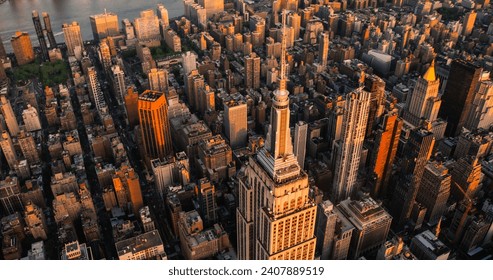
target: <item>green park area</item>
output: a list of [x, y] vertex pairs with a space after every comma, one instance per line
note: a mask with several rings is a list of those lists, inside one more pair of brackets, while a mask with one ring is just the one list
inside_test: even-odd
[[38, 78], [43, 85], [53, 86], [61, 83], [65, 83], [69, 77], [69, 70], [65, 61], [57, 61], [55, 62], [47, 62], [42, 64], [34, 63], [29, 64], [20, 66], [15, 68], [13, 72], [14, 77], [15, 81], [23, 81], [34, 78]]

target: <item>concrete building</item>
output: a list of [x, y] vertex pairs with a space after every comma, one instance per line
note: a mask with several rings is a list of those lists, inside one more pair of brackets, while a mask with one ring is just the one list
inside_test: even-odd
[[29, 233], [32, 235], [35, 240], [41, 239], [42, 240], [47, 240], [47, 232], [48, 230], [46, 222], [45, 216], [41, 208], [31, 203], [26, 204], [24, 213], [26, 224], [28, 228]]
[[19, 182], [17, 177], [6, 177], [5, 180], [0, 181], [0, 205], [2, 208], [2, 212], [10, 215], [16, 212], [20, 212], [24, 211], [24, 209], [21, 197], [21, 191]]
[[19, 161], [12, 139], [7, 131], [3, 131], [2, 133], [2, 137], [0, 140], [0, 146], [9, 166], [10, 170], [14, 170], [16, 165]]
[[244, 57], [245, 81], [245, 87], [248, 88], [258, 89], [260, 86], [260, 71], [261, 61], [259, 56], [254, 52], [253, 52]]
[[5, 120], [5, 122], [7, 126], [8, 131], [11, 135], [15, 137], [19, 132], [20, 131], [18, 123], [15, 115], [10, 102], [7, 98], [6, 95], [2, 95], [1, 97], [0, 95], [1, 108], [1, 112]]
[[352, 236], [350, 252], [350, 256], [352, 259], [356, 259], [367, 254], [374, 254], [386, 240], [390, 229], [392, 218], [382, 207], [382, 206], [370, 197], [366, 196], [358, 200], [347, 199], [341, 202], [337, 207], [342, 213], [353, 225], [355, 229]]
[[14, 54], [18, 65], [22, 65], [30, 63], [34, 61], [35, 57], [33, 48], [30, 37], [28, 33], [24, 32], [17, 31], [11, 38], [11, 43]]
[[90, 16], [90, 22], [93, 34], [94, 40], [99, 41], [105, 38], [109, 37], [118, 36], [119, 32], [118, 16], [115, 14], [110, 12], [106, 12], [102, 14], [94, 15]]
[[152, 91], [164, 92], [168, 90], [168, 71], [164, 69], [158, 68], [159, 69], [153, 68], [148, 74], [149, 85], [149, 89]]
[[188, 260], [195, 260], [206, 259], [214, 256], [224, 250], [229, 249], [230, 245], [228, 234], [222, 228], [219, 224], [214, 224], [212, 228], [204, 229], [203, 221], [198, 213], [194, 210], [189, 212], [181, 212], [178, 226], [179, 228], [180, 247], [181, 247], [183, 256]]
[[202, 140], [198, 146], [198, 155], [199, 157], [197, 166], [202, 176], [209, 178], [212, 182], [217, 183], [221, 181], [226, 180], [235, 174], [236, 170], [236, 165], [232, 155], [232, 149], [220, 135], [216, 135], [211, 138]]
[[450, 249], [442, 242], [431, 232], [431, 231], [427, 230], [423, 232], [414, 236], [411, 242], [410, 249], [413, 254], [420, 260], [447, 260], [450, 253]]
[[79, 61], [82, 57], [82, 52], [84, 48], [84, 44], [81, 33], [81, 29], [79, 23], [74, 21], [70, 24], [64, 23], [62, 26], [62, 30], [64, 34], [65, 43], [67, 47], [67, 54], [70, 56], [76, 56]]
[[153, 230], [125, 240], [123, 240], [115, 243], [115, 245], [119, 259], [122, 260], [166, 260], [167, 258], [166, 254], [164, 250], [164, 245], [162, 240], [157, 230]]
[[244, 99], [241, 95], [236, 95], [228, 97], [223, 103], [224, 107], [224, 124], [225, 134], [229, 141], [231, 147], [234, 149], [245, 147], [247, 143], [247, 109], [247, 105]]
[[41, 130], [41, 123], [39, 117], [38, 112], [35, 107], [33, 107], [29, 104], [28, 104], [26, 109], [24, 109], [22, 113], [22, 117], [24, 122], [24, 127], [26, 131], [31, 132]]
[[143, 43], [150, 47], [153, 46], [159, 46], [161, 39], [160, 26], [158, 17], [153, 10], [149, 9], [140, 12], [140, 17], [135, 19], [134, 22], [135, 33], [138, 40]]
[[342, 124], [341, 139], [335, 142], [336, 155], [332, 196], [332, 199], [337, 202], [347, 199], [353, 193], [357, 178], [365, 134], [369, 109], [371, 94], [361, 88], [359, 88], [345, 95], [345, 107]]
[[167, 113], [168, 107], [164, 93], [160, 92], [147, 90], [139, 96], [138, 104], [138, 108], [141, 132], [144, 145], [145, 155], [148, 161], [157, 158], [164, 160], [165, 157], [171, 155], [173, 151], [173, 146], [171, 141], [170, 126]]
[[296, 123], [295, 127], [294, 138], [293, 143], [294, 141], [294, 154], [296, 157], [301, 168], [304, 169], [304, 165], [306, 152], [307, 140], [308, 125], [306, 122], [300, 121]]

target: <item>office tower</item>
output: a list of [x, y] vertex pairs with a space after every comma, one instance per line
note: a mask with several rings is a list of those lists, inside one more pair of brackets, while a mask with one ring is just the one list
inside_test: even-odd
[[181, 52], [181, 40], [180, 38], [174, 30], [170, 28], [168, 28], [168, 29], [164, 31], [164, 40], [166, 45], [174, 52]]
[[39, 163], [40, 162], [40, 158], [39, 153], [37, 149], [36, 144], [32, 135], [28, 132], [21, 130], [17, 138], [23, 155], [30, 165]]
[[489, 80], [482, 80], [478, 86], [475, 92], [474, 98], [469, 115], [465, 124], [464, 127], [470, 131], [473, 131], [479, 128], [488, 129], [493, 122], [493, 81]]
[[103, 39], [101, 39], [99, 45], [99, 59], [102, 65], [105, 72], [110, 70], [110, 69], [112, 65], [111, 53], [107, 38]]
[[301, 169], [304, 169], [304, 164], [306, 151], [307, 139], [308, 125], [306, 122], [300, 121], [298, 122], [297, 122], [295, 126], [294, 139], [294, 154], [296, 157]]
[[[263, 45], [265, 41], [265, 35], [266, 23], [265, 19], [261, 17], [258, 15], [254, 15], [250, 17], [249, 26], [249, 28], [252, 33], [252, 42], [251, 42], [254, 47]], [[286, 33], [286, 40], [288, 40], [288, 36]]]
[[134, 20], [134, 25], [136, 36], [139, 41], [144, 42], [156, 41], [160, 42], [161, 34], [160, 35], [159, 20], [155, 14], [153, 10], [149, 9], [150, 10], [145, 10], [140, 12], [140, 17]]
[[463, 26], [462, 35], [465, 36], [469, 36], [472, 32], [473, 31], [477, 15], [477, 14], [473, 9], [471, 12], [467, 13], [464, 17], [462, 24]]
[[39, 117], [38, 112], [35, 107], [33, 107], [29, 104], [28, 104], [26, 109], [23, 110], [22, 115], [23, 120], [25, 129], [30, 132], [41, 130], [41, 123]]
[[3, 131], [2, 135], [2, 139], [0, 139], [0, 145], [3, 153], [11, 170], [14, 170], [18, 162], [18, 158], [15, 149], [13, 142], [8, 132], [7, 131]]
[[352, 235], [350, 250], [350, 256], [352, 259], [356, 259], [366, 254], [371, 254], [376, 252], [385, 242], [390, 228], [392, 217], [378, 203], [369, 196], [366, 196], [358, 200], [347, 199], [341, 202], [337, 207], [341, 212], [353, 225], [355, 229]]
[[88, 77], [89, 91], [92, 97], [93, 102], [98, 112], [101, 113], [102, 111], [106, 106], [103, 93], [101, 89], [97, 74], [95, 67], [89, 67], [87, 77]]
[[45, 26], [45, 30], [50, 44], [50, 48], [56, 48], [57, 44], [55, 39], [51, 24], [51, 21], [48, 13], [46, 12], [42, 12], [43, 20]]
[[6, 215], [10, 215], [16, 212], [22, 212], [24, 209], [23, 204], [21, 198], [22, 195], [20, 189], [20, 185], [17, 177], [6, 177], [5, 180], [0, 181], [0, 205], [2, 208], [2, 212]]
[[[80, 48], [81, 52], [83, 50], [84, 46], [83, 40], [81, 35], [81, 31], [79, 23], [74, 21], [70, 24], [66, 24], [66, 23], [62, 25], [62, 29], [64, 34], [64, 37], [67, 48], [67, 52], [69, 56], [76, 56], [76, 48]], [[81, 56], [81, 54], [78, 55]]]
[[373, 173], [372, 185], [371, 193], [373, 197], [385, 196], [387, 194], [389, 181], [392, 173], [392, 169], [396, 154], [403, 122], [399, 117], [397, 111], [389, 111], [383, 118], [382, 122], [376, 131], [375, 142], [370, 165]]
[[123, 19], [122, 22], [123, 30], [125, 37], [127, 46], [128, 45], [134, 45], [136, 40], [135, 35], [135, 30], [133, 25], [130, 21], [129, 19]]
[[185, 90], [187, 94], [187, 96], [188, 102], [191, 108], [195, 110], [199, 110], [200, 106], [199, 101], [200, 103], [199, 96], [199, 89], [205, 87], [205, 83], [204, 76], [200, 74], [198, 70], [197, 69], [193, 70], [192, 70], [186, 78], [185, 83]]
[[126, 209], [127, 207], [127, 203], [131, 201], [132, 208], [130, 209], [134, 215], [138, 215], [140, 210], [143, 206], [143, 201], [140, 183], [138, 174], [134, 170], [134, 169], [126, 165], [122, 165], [115, 173], [113, 176], [113, 184], [117, 198], [119, 206]]
[[11, 135], [16, 136], [19, 132], [19, 126], [16, 118], [11, 105], [10, 102], [5, 95], [1, 95], [3, 96], [0, 96], [1, 106], [1, 111], [6, 123], [8, 131], [9, 131]]
[[119, 35], [118, 18], [117, 14], [111, 13], [107, 13], [105, 10], [105, 13], [96, 15], [90, 16], [90, 21], [94, 39], [98, 41], [107, 37], [111, 37]]
[[157, 158], [164, 160], [166, 156], [171, 155], [173, 151], [170, 132], [170, 126], [167, 113], [168, 107], [166, 99], [163, 93], [154, 91], [146, 90], [139, 96], [138, 105], [139, 118], [140, 122], [140, 127], [142, 135], [142, 140], [144, 144], [145, 155], [148, 161]]
[[228, 139], [231, 147], [234, 149], [246, 147], [247, 141], [247, 105], [244, 99], [241, 95], [237, 95], [226, 99], [224, 103], [224, 127], [226, 136]]
[[158, 4], [157, 7], [157, 13], [159, 17], [160, 21], [162, 25], [165, 29], [169, 27], [169, 20], [168, 11], [163, 4]]
[[197, 57], [195, 53], [188, 51], [187, 52], [182, 54], [182, 63], [184, 71], [185, 76], [187, 76], [193, 70], [197, 69], [196, 66], [196, 59]]
[[416, 127], [421, 125], [421, 121], [425, 120], [432, 123], [437, 119], [438, 112], [440, 108], [441, 102], [439, 95], [440, 80], [436, 77], [434, 61], [432, 61], [431, 65], [423, 76], [418, 78], [414, 88], [409, 106], [404, 114], [404, 119]]
[[226, 1], [220, 0], [198, 0], [198, 4], [203, 7], [206, 11], [206, 17], [209, 18], [216, 14], [220, 13], [224, 11], [224, 2]]
[[125, 74], [124, 72], [119, 65], [114, 65], [111, 67], [112, 77], [112, 81], [113, 91], [117, 100], [119, 105], [125, 104], [124, 103], [124, 97], [126, 93], [127, 89], [125, 83]]
[[430, 158], [435, 142], [435, 137], [431, 132], [421, 128], [415, 128], [409, 134], [409, 138], [405, 144], [403, 154], [399, 176], [399, 182], [394, 191], [392, 199], [392, 212], [395, 220], [395, 224], [399, 226], [404, 225], [409, 219], [418, 191], [421, 179], [427, 163]]
[[[32, 14], [32, 18], [34, 25], [39, 44], [41, 51], [43, 61], [47, 61], [49, 57], [48, 54], [48, 50], [46, 42], [43, 31], [43, 27], [42, 27], [39, 15], [37, 11], [33, 11]], [[21, 63], [18, 64], [21, 65]]]
[[316, 240], [315, 233], [316, 206], [309, 196], [308, 176], [300, 167], [294, 154], [290, 135], [289, 122], [290, 114], [286, 72], [286, 64], [285, 13], [283, 13], [283, 27], [281, 65], [279, 87], [274, 93], [270, 122], [265, 146], [260, 149], [255, 157], [249, 157], [249, 163], [245, 172], [247, 180], [239, 180], [239, 206], [237, 210], [238, 259], [256, 259], [260, 260], [275, 259], [307, 260], [314, 259]]
[[130, 238], [116, 242], [115, 245], [119, 260], [166, 260], [167, 258], [164, 248], [164, 245], [159, 233], [158, 230], [153, 230]]
[[488, 221], [488, 219], [481, 216], [479, 217], [473, 216], [466, 229], [462, 238], [462, 240], [459, 246], [463, 252], [469, 252], [472, 250], [477, 248], [483, 244], [487, 243], [490, 240], [484, 240], [491, 226], [491, 221]]
[[[35, 57], [34, 51], [32, 45], [31, 40], [28, 33], [24, 32], [17, 31], [11, 38], [11, 43], [18, 65], [22, 65], [30, 63], [34, 61]], [[47, 49], [46, 52], [46, 59], [47, 57]]]
[[460, 134], [462, 129], [464, 126], [472, 106], [475, 91], [482, 72], [482, 68], [474, 65], [472, 63], [461, 60], [454, 60], [451, 65], [450, 72], [442, 99], [442, 106], [440, 106], [439, 117], [447, 121], [446, 136], [455, 136]]
[[245, 64], [244, 68], [245, 70], [245, 84], [246, 88], [250, 88], [257, 89], [260, 87], [260, 70], [261, 62], [260, 58], [256, 53], [252, 52], [244, 58]]
[[125, 106], [125, 110], [127, 115], [127, 119], [129, 124], [132, 128], [139, 123], [138, 104], [138, 93], [133, 91], [133, 87], [128, 87], [126, 93], [124, 97]]
[[200, 175], [208, 178], [214, 183], [218, 183], [224, 180], [225, 181], [236, 173], [236, 165], [233, 159], [232, 149], [220, 135], [216, 135], [211, 138], [202, 140], [198, 146], [198, 152], [197, 167], [200, 171]]
[[[210, 259], [221, 252], [230, 248], [229, 236], [219, 224], [214, 224], [211, 228], [205, 229], [201, 216], [194, 210], [187, 212], [180, 212], [178, 225], [179, 229], [180, 248], [182, 249], [182, 253], [186, 260], [191, 260]], [[202, 242], [197, 242], [198, 239]]]
[[452, 188], [451, 191], [454, 197], [458, 199], [466, 198], [469, 199], [473, 199], [477, 194], [480, 189], [482, 173], [481, 168], [481, 163], [477, 158], [469, 157], [465, 157], [457, 160], [453, 165], [451, 169]]
[[334, 206], [328, 199], [319, 204], [317, 209], [316, 230], [317, 244], [316, 248], [321, 260], [328, 260], [332, 251], [333, 242], [337, 220], [338, 219], [337, 214], [333, 212]]
[[450, 253], [450, 249], [441, 241], [431, 231], [427, 230], [423, 232], [414, 236], [411, 242], [410, 249], [413, 254], [420, 260], [447, 260]]
[[319, 36], [318, 44], [319, 44], [318, 48], [319, 52], [318, 56], [319, 62], [325, 69], [327, 62], [329, 50], [329, 33], [327, 32], [321, 32]]
[[156, 91], [163, 92], [167, 91], [168, 87], [168, 71], [164, 69], [158, 68], [159, 69], [153, 68], [148, 74], [149, 85], [149, 89], [152, 91]]
[[1, 60], [7, 57], [7, 55], [3, 42], [2, 38], [0, 36], [0, 60]]
[[197, 199], [200, 209], [201, 217], [204, 217], [205, 225], [213, 225], [217, 220], [217, 207], [215, 193], [215, 187], [207, 178], [203, 178], [199, 180], [199, 184], [195, 188], [195, 195]]
[[357, 178], [362, 148], [365, 135], [371, 94], [360, 87], [351, 92], [346, 94], [345, 99], [343, 120], [342, 124], [341, 139], [335, 142], [336, 148], [336, 156], [332, 197], [336, 201], [341, 201], [352, 195]]
[[416, 201], [420, 203], [427, 208], [425, 220], [431, 225], [436, 225], [439, 221], [446, 210], [447, 206], [446, 204], [450, 194], [451, 177], [446, 167], [437, 162], [431, 162], [426, 165], [417, 195]]
[[47, 230], [48, 230], [46, 222], [45, 216], [41, 208], [36, 205], [29, 202], [26, 204], [24, 213], [25, 219], [26, 224], [29, 232], [35, 240], [39, 239], [46, 240], [47, 238]]
[[376, 75], [372, 74], [368, 75], [365, 74], [364, 84], [365, 88], [364, 89], [370, 92], [371, 96], [368, 117], [366, 132], [365, 137], [367, 138], [371, 137], [376, 125], [381, 121], [381, 118], [384, 113], [385, 105], [385, 81]]

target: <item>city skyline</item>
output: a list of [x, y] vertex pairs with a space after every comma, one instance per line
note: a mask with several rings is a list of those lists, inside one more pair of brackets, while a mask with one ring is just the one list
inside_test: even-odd
[[388, 3], [359, 1], [319, 3], [263, 0], [257, 2], [209, 0], [183, 0], [181, 16], [173, 17], [165, 2], [132, 11], [134, 18], [122, 17], [116, 8], [91, 11], [84, 21], [64, 18], [61, 26], [53, 25], [60, 20], [42, 9], [33, 9], [28, 18], [36, 35], [30, 38], [29, 29], [10, 31], [10, 49], [0, 45], [0, 212], [0, 259], [50, 259], [73, 260], [122, 259], [199, 260], [457, 260], [490, 259], [493, 252], [493, 133], [492, 84], [493, 22], [483, 15], [493, 9], [488, 2], [462, 3], [395, 1]]

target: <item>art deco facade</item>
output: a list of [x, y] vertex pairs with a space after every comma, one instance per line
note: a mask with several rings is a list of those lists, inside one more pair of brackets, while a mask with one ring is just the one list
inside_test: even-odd
[[254, 156], [249, 159], [245, 180], [240, 180], [239, 193], [239, 206], [237, 210], [237, 225], [238, 259], [255, 259], [259, 260], [276, 259], [307, 260], [314, 259], [316, 240], [315, 233], [316, 206], [309, 196], [308, 176], [300, 167], [293, 152], [289, 126], [289, 93], [286, 87], [285, 40], [283, 40], [281, 63], [281, 78], [279, 82], [279, 88], [274, 93], [273, 106], [271, 112], [271, 120], [265, 146]]

